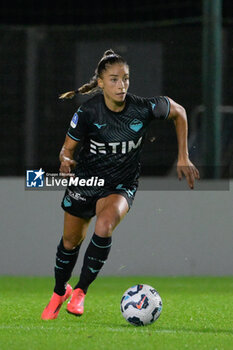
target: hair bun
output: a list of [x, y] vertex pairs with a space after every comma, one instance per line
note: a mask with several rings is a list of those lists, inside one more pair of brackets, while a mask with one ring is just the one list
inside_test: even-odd
[[107, 50], [104, 52], [103, 58], [104, 57], [111, 55], [115, 55], [115, 52], [111, 49]]

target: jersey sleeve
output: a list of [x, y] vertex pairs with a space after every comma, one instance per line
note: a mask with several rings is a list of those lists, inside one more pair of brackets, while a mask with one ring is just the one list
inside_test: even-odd
[[150, 98], [146, 101], [148, 101], [151, 117], [151, 119], [156, 119], [163, 120], [167, 119], [170, 112], [170, 102], [168, 98], [164, 96], [160, 96], [158, 97]]
[[80, 141], [83, 137], [85, 134], [87, 115], [85, 114], [87, 114], [82, 106], [78, 108], [78, 109], [74, 114], [71, 120], [70, 125], [67, 132], [67, 135], [76, 141]]

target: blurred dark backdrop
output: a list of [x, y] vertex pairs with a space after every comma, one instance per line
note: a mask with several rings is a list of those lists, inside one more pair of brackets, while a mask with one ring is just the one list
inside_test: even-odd
[[104, 23], [123, 23], [160, 20], [199, 16], [201, 15], [201, 0], [165, 0], [167, 1], [160, 0], [150, 1], [152, 0], [137, 1], [139, 0], [131, 1], [132, 0], [105, 1], [101, 0], [92, 2], [88, 1], [62, 1], [58, 2], [48, 1], [39, 1], [33, 0], [27, 1], [15, 0], [13, 6], [9, 1], [3, 0], [0, 15], [1, 23], [8, 24], [41, 25], [39, 24], [52, 25], [76, 25]]
[[[0, 175], [24, 175], [26, 169], [41, 167], [49, 172], [58, 170], [59, 164], [58, 157], [71, 117], [83, 100], [80, 96], [73, 100], [62, 102], [58, 100], [59, 93], [76, 88], [87, 81], [92, 76], [97, 63], [105, 50], [111, 47], [127, 59], [131, 69], [131, 81], [130, 92], [144, 96], [163, 95], [169, 96], [184, 106], [187, 110], [189, 122], [189, 150], [191, 158], [197, 165], [202, 162], [200, 147], [202, 92], [202, 1], [187, 0], [147, 1], [120, 1], [114, 2], [100, 1], [92, 3], [88, 2], [68, 1], [59, 3], [38, 1], [16, 1], [14, 6], [6, 1], [2, 1], [0, 15], [0, 63], [1, 67], [0, 82], [1, 93], [0, 106], [1, 140]], [[233, 93], [231, 79], [233, 75], [233, 26], [232, 0], [224, 0], [223, 5], [223, 27], [222, 31], [223, 43], [222, 51], [223, 59], [223, 84], [222, 105], [226, 107], [222, 115], [222, 178], [229, 167], [232, 176]], [[162, 175], [170, 173], [176, 160], [177, 147], [173, 123], [154, 122], [149, 130], [142, 157], [142, 175]]]
[[[202, 13], [202, 0], [146, 0], [142, 1], [136, 0], [131, 0], [105, 1], [101, 0], [92, 2], [88, 1], [77, 1], [71, 0], [56, 2], [51, 1], [25, 0], [16, 0], [12, 3], [6, 0], [1, 1], [0, 21], [2, 24], [25, 25], [76, 25], [74, 26], [108, 23], [125, 23], [136, 22], [173, 20], [175, 19], [200, 17]], [[232, 0], [222, 0], [223, 12], [223, 18], [232, 18]]]

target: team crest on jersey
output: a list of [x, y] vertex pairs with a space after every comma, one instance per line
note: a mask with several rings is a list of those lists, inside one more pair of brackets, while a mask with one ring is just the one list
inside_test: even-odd
[[143, 126], [143, 123], [139, 120], [138, 119], [134, 119], [130, 124], [129, 126], [131, 130], [136, 131], [134, 132], [138, 132]]
[[77, 111], [73, 116], [73, 117], [70, 124], [72, 128], [75, 128], [77, 126], [78, 120], [78, 116]]

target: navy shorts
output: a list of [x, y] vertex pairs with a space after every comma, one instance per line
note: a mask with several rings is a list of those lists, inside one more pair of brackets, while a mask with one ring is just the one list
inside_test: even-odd
[[107, 197], [108, 195], [115, 194], [119, 194], [126, 198], [130, 210], [133, 203], [134, 198], [138, 187], [134, 185], [130, 187], [125, 187], [119, 184], [118, 189], [105, 189], [101, 190], [99, 194], [90, 197], [80, 194], [78, 188], [72, 188], [72, 189], [68, 187], [65, 192], [61, 205], [63, 210], [74, 216], [85, 218], [93, 218], [96, 214], [96, 202], [101, 198]]

